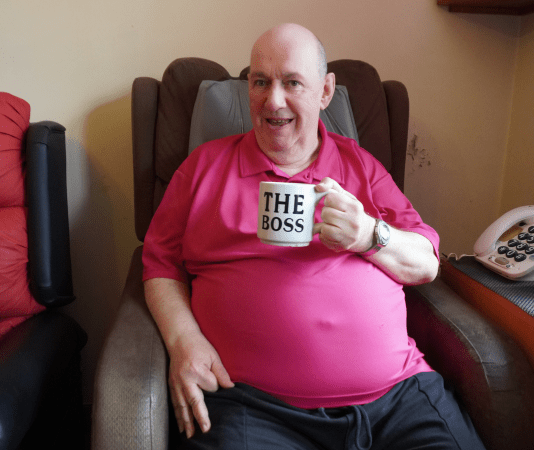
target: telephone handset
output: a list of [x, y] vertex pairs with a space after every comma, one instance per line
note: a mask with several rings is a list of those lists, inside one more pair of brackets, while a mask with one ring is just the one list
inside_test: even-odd
[[511, 280], [520, 281], [534, 281], [534, 205], [530, 205], [513, 209], [498, 219], [486, 229], [476, 242], [474, 246], [475, 258], [488, 268]]

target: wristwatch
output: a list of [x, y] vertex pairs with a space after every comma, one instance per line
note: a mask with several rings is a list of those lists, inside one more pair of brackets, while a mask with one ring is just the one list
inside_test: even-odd
[[370, 256], [376, 253], [387, 245], [390, 239], [390, 229], [387, 223], [380, 219], [376, 219], [374, 230], [373, 242], [371, 247], [367, 250], [365, 252], [359, 253], [360, 256], [365, 257]]

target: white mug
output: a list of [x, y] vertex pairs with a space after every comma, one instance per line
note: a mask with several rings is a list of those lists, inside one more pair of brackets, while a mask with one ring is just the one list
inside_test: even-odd
[[263, 243], [280, 246], [286, 246], [301, 247], [309, 245], [313, 238], [313, 232], [315, 209], [321, 198], [325, 196], [328, 192], [319, 193], [315, 191], [315, 185], [300, 183], [270, 182], [260, 182], [257, 235]]

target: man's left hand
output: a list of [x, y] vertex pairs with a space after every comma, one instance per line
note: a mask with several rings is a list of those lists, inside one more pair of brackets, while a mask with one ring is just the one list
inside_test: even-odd
[[317, 192], [329, 192], [325, 199], [321, 215], [323, 221], [314, 225], [313, 233], [318, 234], [321, 241], [325, 246], [337, 252], [343, 251], [364, 252], [372, 246], [375, 219], [365, 213], [362, 203], [352, 194], [346, 191], [334, 180], [327, 177], [322, 180], [315, 188]]

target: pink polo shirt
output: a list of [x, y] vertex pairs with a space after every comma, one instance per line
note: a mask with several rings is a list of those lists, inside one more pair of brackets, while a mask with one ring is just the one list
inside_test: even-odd
[[[295, 406], [303, 408], [335, 407], [372, 402], [383, 395], [397, 383], [417, 373], [431, 370], [406, 330], [406, 307], [402, 287], [370, 262], [350, 252], [335, 253], [322, 245], [316, 236], [308, 247], [280, 247], [264, 244], [256, 237], [259, 181], [284, 181], [316, 184], [326, 176], [333, 178], [346, 190], [352, 192], [363, 204], [367, 213], [401, 229], [418, 233], [428, 238], [438, 254], [438, 237], [435, 231], [424, 223], [381, 164], [354, 141], [327, 132], [321, 121], [319, 128], [323, 140], [318, 159], [307, 169], [293, 177], [288, 177], [265, 156], [258, 146], [253, 132], [206, 143], [195, 150], [175, 173], [147, 233], [143, 256], [144, 280], [157, 277], [181, 279], [176, 267], [182, 265], [193, 276], [191, 301], [194, 314], [204, 334], [216, 349], [233, 381], [246, 383]], [[320, 205], [316, 212], [316, 220], [320, 221]]]

